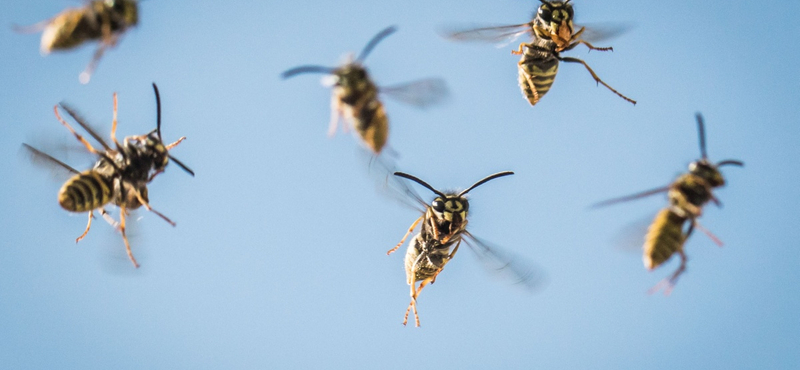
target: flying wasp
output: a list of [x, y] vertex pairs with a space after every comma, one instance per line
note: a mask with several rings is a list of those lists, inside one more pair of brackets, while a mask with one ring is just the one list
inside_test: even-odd
[[[334, 68], [312, 65], [299, 66], [283, 72], [281, 76], [285, 79], [304, 73], [322, 73], [330, 76], [323, 80], [325, 84], [333, 87], [331, 106], [332, 110], [328, 133], [329, 137], [335, 134], [340, 118], [344, 117], [359, 135], [363, 143], [376, 155], [380, 154], [386, 144], [389, 132], [388, 119], [383, 105], [378, 97], [380, 93], [422, 109], [440, 102], [449, 94], [444, 80], [431, 78], [419, 80], [404, 84], [387, 87], [379, 87], [372, 81], [363, 62], [373, 49], [384, 39], [396, 31], [396, 27], [392, 26], [383, 30], [373, 37], [355, 59], [350, 54], [342, 66]], [[347, 125], [342, 128], [347, 132]]]
[[[128, 257], [135, 267], [139, 266], [132, 253], [126, 233], [126, 212], [143, 206], [175, 227], [174, 222], [150, 206], [148, 197], [147, 184], [164, 171], [170, 159], [194, 177], [194, 172], [167, 152], [186, 138], [182, 137], [169, 145], [165, 145], [161, 139], [161, 114], [160, 97], [157, 86], [153, 84], [157, 106], [157, 128], [146, 135], [124, 137], [122, 144], [116, 138], [117, 116], [117, 97], [115, 92], [111, 138], [115, 148], [109, 146], [72, 108], [63, 103], [59, 104], [84, 130], [102, 146], [103, 150], [98, 150], [66, 121], [60, 115], [57, 104], [54, 108], [56, 117], [85, 147], [89, 152], [98, 156], [98, 160], [92, 169], [81, 172], [48, 154], [26, 144], [22, 145], [36, 157], [66, 169], [74, 175], [61, 186], [58, 196], [59, 205], [67, 211], [79, 213], [88, 212], [88, 223], [85, 230], [76, 240], [77, 243], [87, 235], [91, 226], [94, 211], [98, 210], [109, 223], [118, 227], [122, 235]], [[111, 202], [120, 208], [120, 220], [117, 224], [108, 214], [104, 207]]]
[[100, 44], [89, 64], [79, 77], [80, 83], [87, 84], [107, 48], [116, 46], [121, 36], [129, 29], [135, 26], [138, 22], [138, 5], [136, 0], [93, 0], [78, 8], [69, 8], [49, 19], [30, 26], [16, 27], [17, 32], [30, 33], [42, 31], [41, 46], [41, 52], [44, 56], [55, 50], [66, 50], [74, 48], [85, 42], [99, 40]]
[[719, 206], [721, 202], [713, 195], [713, 189], [724, 186], [725, 180], [718, 168], [727, 165], [744, 166], [743, 162], [738, 160], [724, 160], [713, 165], [707, 158], [704, 123], [702, 115], [697, 112], [696, 117], [697, 121], [701, 158], [690, 163], [688, 168], [689, 172], [681, 175], [670, 185], [627, 196], [604, 201], [593, 205], [597, 207], [624, 202], [666, 192], [670, 203], [658, 213], [646, 233], [643, 248], [643, 260], [645, 268], [652, 270], [660, 266], [675, 254], [679, 255], [681, 259], [680, 265], [675, 272], [652, 288], [650, 294], [656, 291], [665, 286], [665, 294], [669, 294], [686, 267], [687, 258], [683, 248], [686, 241], [696, 227], [704, 232], [717, 244], [721, 246], [721, 241], [701, 226], [698, 220], [706, 203], [712, 201]]
[[[496, 270], [505, 270], [513, 275], [516, 281], [532, 287], [535, 283], [533, 271], [518, 260], [516, 261], [502, 255], [496, 247], [491, 247], [467, 231], [469, 204], [466, 196], [469, 191], [493, 179], [514, 174], [510, 171], [504, 171], [486, 177], [461, 192], [441, 192], [417, 177], [401, 172], [394, 172], [395, 176], [411, 180], [430, 190], [437, 195], [430, 205], [425, 202], [410, 188], [400, 181], [395, 183], [406, 195], [411, 197], [423, 214], [414, 222], [398, 244], [386, 253], [391, 254], [404, 244], [407, 238], [421, 222], [421, 230], [410, 242], [405, 256], [404, 263], [411, 300], [404, 317], [403, 325], [407, 325], [409, 313], [413, 310], [416, 327], [420, 326], [417, 310], [417, 299], [422, 289], [427, 285], [434, 282], [447, 263], [451, 261], [463, 240], [474, 251], [483, 262], [493, 261]], [[416, 281], [421, 283], [416, 287]]]
[[529, 43], [520, 43], [518, 50], [512, 50], [512, 54], [522, 56], [518, 63], [519, 77], [519, 84], [523, 94], [533, 107], [550, 89], [557, 74], [559, 62], [580, 63], [586, 68], [597, 83], [601, 84], [625, 100], [635, 105], [636, 101], [629, 98], [602, 81], [586, 62], [577, 58], [561, 56], [560, 52], [572, 50], [582, 43], [591, 50], [612, 51], [613, 47], [596, 47], [582, 37], [588, 28], [582, 26], [577, 32], [573, 23], [574, 11], [570, 1], [555, 1], [541, 0], [541, 4], [530, 22], [522, 24], [494, 27], [485, 27], [445, 32], [445, 37], [455, 41], [480, 41], [498, 43], [509, 42], [526, 33], [533, 37]]

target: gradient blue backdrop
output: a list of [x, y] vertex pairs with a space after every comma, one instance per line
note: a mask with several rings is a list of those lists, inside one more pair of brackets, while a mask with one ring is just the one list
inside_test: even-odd
[[[628, 33], [599, 44], [614, 46], [614, 53], [588, 52], [581, 46], [567, 55], [583, 58], [611, 85], [640, 102], [634, 107], [595, 84], [581, 65], [562, 65], [552, 90], [534, 109], [520, 97], [513, 47], [450, 43], [435, 32], [446, 23], [525, 23], [539, 2], [529, 0], [463, 1], [147, 1], [140, 5], [141, 24], [103, 59], [90, 85], [81, 86], [76, 78], [90, 58], [94, 47], [41, 58], [38, 35], [13, 34], [9, 25], [34, 23], [78, 3], [68, 0], [6, 2], [0, 15], [0, 177], [4, 178], [0, 199], [0, 368], [124, 368], [398, 368], [793, 369], [800, 367], [798, 183], [798, 91], [798, 2], [694, 1], [575, 1], [578, 22], [621, 22], [635, 25]], [[472, 191], [472, 232], [532, 261], [547, 272], [549, 285], [533, 296], [483, 271], [476, 258], [464, 249], [419, 300], [422, 328], [400, 326], [408, 299], [401, 254], [385, 255], [418, 215], [376, 193], [353, 137], [326, 138], [330, 92], [312, 75], [281, 82], [278, 73], [300, 64], [336, 65], [347, 51], [358, 51], [376, 32], [393, 23], [400, 27], [366, 61], [377, 83], [386, 85], [431, 76], [445, 77], [453, 92], [448, 104], [422, 112], [387, 99], [392, 128], [390, 143], [401, 154], [397, 165], [441, 188], [462, 188], [493, 172], [513, 169], [516, 173]], [[142, 134], [156, 125], [151, 81], [161, 87], [165, 139], [189, 138], [172, 152], [198, 173], [193, 179], [173, 165], [150, 186], [152, 205], [178, 222], [176, 229], [143, 210], [130, 217], [133, 249], [143, 267], [135, 271], [125, 257], [121, 239], [99, 219], [86, 239], [75, 246], [86, 217], [62, 211], [55, 200], [62, 179], [32, 165], [19, 150], [22, 142], [53, 148], [74, 143], [52, 114], [53, 104], [67, 100], [106, 134], [110, 127], [113, 91], [119, 94], [120, 135]], [[646, 290], [677, 267], [676, 260], [650, 274], [643, 268], [640, 253], [615, 247], [617, 235], [653, 215], [666, 202], [663, 196], [598, 210], [587, 209], [593, 202], [667, 184], [699, 155], [694, 117], [697, 110], [706, 116], [709, 156], [714, 160], [737, 158], [746, 161], [746, 168], [724, 167], [729, 186], [716, 192], [725, 208], [709, 207], [701, 221], [727, 244], [720, 249], [699, 232], [688, 242], [689, 268], [670, 297], [646, 295]], [[92, 157], [61, 150], [67, 162], [82, 169], [92, 164]]]

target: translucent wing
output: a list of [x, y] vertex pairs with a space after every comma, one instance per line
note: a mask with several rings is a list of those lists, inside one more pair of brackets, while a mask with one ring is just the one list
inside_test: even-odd
[[617, 198], [611, 199], [594, 204], [590, 207], [597, 208], [638, 199], [661, 193], [666, 192], [670, 189], [670, 185], [658, 188], [657, 188], [634, 194]]
[[520, 24], [501, 26], [469, 27], [446, 27], [439, 32], [445, 38], [453, 41], [464, 42], [480, 42], [498, 44], [498, 46], [503, 46], [512, 42], [525, 33], [532, 34], [532, 22]]
[[44, 167], [50, 170], [54, 170], [59, 177], [62, 175], [73, 175], [81, 172], [72, 167], [48, 154], [41, 151], [27, 144], [23, 144], [23, 150], [30, 155], [31, 162], [38, 166]]
[[465, 230], [463, 240], [474, 252], [485, 268], [492, 273], [498, 273], [511, 280], [515, 285], [519, 285], [530, 291], [538, 291], [544, 288], [546, 284], [546, 276], [542, 269], [537, 267], [531, 262], [503, 250], [499, 247], [477, 238]]
[[87, 121], [80, 116], [72, 107], [62, 102], [60, 105], [79, 125], [107, 151], [113, 150], [111, 148], [102, 138], [97, 132], [97, 130], [87, 123]]
[[652, 224], [656, 214], [652, 212], [635, 220], [627, 224], [618, 230], [610, 239], [610, 243], [613, 248], [623, 252], [632, 253], [642, 253], [642, 249], [649, 226]]
[[574, 30], [577, 31], [584, 27], [584, 31], [580, 38], [589, 42], [596, 42], [605, 41], [619, 36], [631, 30], [634, 26], [632, 23], [602, 22], [598, 23], [574, 24]]
[[441, 103], [449, 96], [449, 90], [446, 83], [443, 79], [435, 78], [429, 78], [402, 84], [380, 88], [381, 93], [393, 99], [413, 106], [422, 109]]
[[369, 161], [368, 170], [370, 175], [375, 181], [379, 193], [392, 199], [407, 207], [411, 208], [421, 213], [425, 212], [428, 203], [420, 197], [418, 193], [411, 188], [407, 181], [394, 175], [397, 169], [394, 163], [385, 157], [379, 156], [380, 157], [370, 156]]

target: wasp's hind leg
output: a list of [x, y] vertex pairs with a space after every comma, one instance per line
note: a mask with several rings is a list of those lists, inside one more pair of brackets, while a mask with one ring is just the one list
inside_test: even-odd
[[125, 214], [126, 212], [124, 204], [120, 206], [120, 229], [126, 249], [126, 253], [136, 269], [139, 265], [133, 255], [131, 249], [126, 233], [126, 223]]
[[92, 220], [94, 218], [92, 209], [89, 212], [88, 219], [88, 223], [84, 232], [76, 239], [76, 244], [80, 241], [87, 235], [89, 231], [91, 226]]
[[563, 62], [578, 63], [583, 64], [590, 73], [596, 82], [603, 85], [620, 97], [629, 102], [635, 105], [636, 101], [631, 99], [620, 93], [609, 85], [600, 79], [594, 71], [590, 68], [586, 62], [580, 59], [569, 57], [559, 57], [558, 59]]
[[664, 288], [664, 295], [666, 296], [670, 295], [677, 281], [681, 274], [685, 272], [686, 268], [687, 257], [686, 256], [682, 249], [677, 252], [681, 259], [681, 263], [677, 270], [671, 275], [667, 278], [664, 279], [654, 286], [649, 290], [648, 289], [648, 294], [652, 294]]

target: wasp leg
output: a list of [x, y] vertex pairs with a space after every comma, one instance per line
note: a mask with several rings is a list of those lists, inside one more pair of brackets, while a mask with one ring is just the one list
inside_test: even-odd
[[185, 136], [178, 139], [178, 140], [166, 146], [167, 151], [168, 150], [172, 150], [171, 149], [179, 144], [187, 138]]
[[147, 210], [156, 214], [174, 227], [176, 226], [176, 223], [171, 220], [161, 213], [152, 208], [147, 201], [143, 199], [140, 192], [138, 190], [134, 189], [135, 190], [131, 190], [134, 192], [137, 199]]
[[95, 52], [91, 60], [85, 69], [81, 72], [79, 76], [79, 80], [81, 84], [88, 84], [90, 81], [92, 75], [97, 66], [105, 51], [109, 45], [102, 42]]
[[80, 83], [84, 84], [88, 84], [94, 71], [98, 65], [107, 48], [114, 47], [117, 43], [118, 38], [112, 32], [110, 28], [111, 20], [106, 17], [103, 22], [104, 25], [102, 29], [102, 40], [100, 43], [91, 60], [83, 72], [79, 76]]
[[342, 114], [342, 107], [341, 103], [336, 94], [332, 95], [331, 108], [331, 115], [328, 132], [328, 136], [332, 137], [335, 135], [338, 124]]
[[116, 91], [113, 95], [113, 115], [111, 133], [111, 138], [117, 148], [122, 148], [116, 138], [116, 132], [118, 120], [117, 121], [118, 111], [118, 103], [117, 94]]
[[398, 244], [393, 248], [388, 251], [387, 250], [387, 255], [389, 255], [397, 250], [400, 246], [404, 244], [407, 238], [413, 231], [417, 225], [423, 218], [423, 216], [421, 216], [413, 222], [411, 226], [408, 230], [407, 232]]
[[583, 64], [590, 73], [597, 83], [602, 84], [617, 95], [627, 101], [635, 105], [636, 101], [629, 98], [623, 95], [601, 80], [596, 74], [588, 65], [586, 62], [580, 59], [569, 57], [558, 57], [559, 61], [574, 63], [579, 63]]
[[523, 50], [524, 47], [530, 47], [530, 45], [525, 43], [521, 43], [518, 48], [519, 49], [513, 50], [511, 51], [512, 55], [522, 55], [524, 51]]
[[92, 220], [94, 218], [92, 209], [90, 210], [88, 218], [88, 223], [84, 232], [76, 239], [76, 243], [77, 243], [81, 240], [87, 235], [89, 231], [91, 226]]
[[590, 50], [605, 51], [613, 51], [613, 47], [596, 47], [590, 43], [584, 40], [577, 40], [576, 42], [570, 45], [567, 50], [571, 49], [579, 44], [583, 44], [587, 46]]
[[460, 245], [461, 241], [460, 239], [457, 244], [453, 250], [449, 255], [446, 260], [444, 260], [442, 265], [434, 275], [430, 283], [432, 284], [435, 283], [436, 279], [438, 275], [443, 269], [446, 264], [453, 258], [457, 251]]
[[126, 229], [125, 224], [126, 224], [125, 215], [126, 211], [125, 206], [124, 204], [120, 206], [120, 229], [124, 242], [126, 248], [126, 252], [129, 258], [133, 264], [136, 269], [139, 265], [133, 255], [130, 246], [126, 233]]
[[664, 279], [657, 284], [649, 290], [648, 289], [648, 294], [652, 294], [658, 291], [663, 287], [665, 296], [669, 296], [674, 288], [677, 281], [681, 274], [685, 272], [686, 268], [687, 257], [686, 256], [682, 249], [676, 252], [681, 256], [681, 263], [678, 269], [669, 277]]
[[119, 222], [113, 219], [113, 218], [104, 208], [100, 210], [102, 216], [113, 228], [118, 230], [119, 228]]
[[693, 226], [700, 230], [701, 231], [709, 237], [717, 246], [722, 247], [724, 246], [724, 243], [715, 235], [710, 231], [702, 226], [697, 220], [693, 221]]
[[82, 136], [75, 131], [60, 115], [58, 111], [58, 104], [54, 108], [55, 114], [58, 120], [86, 147], [89, 152], [102, 156], [104, 155], [99, 152]]
[[422, 289], [428, 284], [432, 282], [433, 278], [427, 278], [422, 281], [419, 286], [415, 291], [413, 283], [411, 287], [412, 293], [412, 299], [408, 309], [407, 310], [403, 325], [406, 325], [408, 317], [408, 313], [409, 309], [413, 308], [413, 311], [415, 319], [415, 326], [420, 328], [420, 323], [418, 314], [416, 304], [417, 299]]

